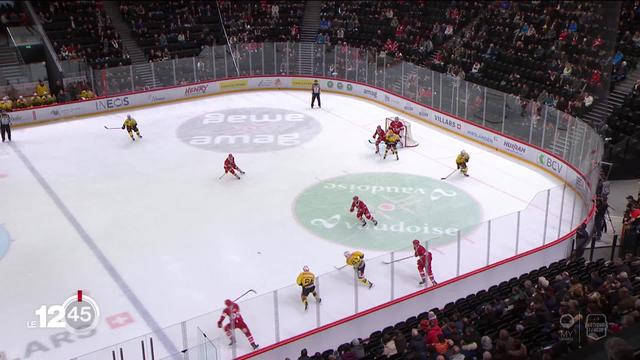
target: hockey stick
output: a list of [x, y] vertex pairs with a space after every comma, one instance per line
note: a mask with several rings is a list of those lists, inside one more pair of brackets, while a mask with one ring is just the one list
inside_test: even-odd
[[445, 180], [455, 173], [456, 171], [457, 173], [458, 169], [454, 169], [456, 170], [453, 170], [450, 174], [445, 177], [441, 178], [441, 180]]
[[346, 263], [345, 265], [339, 267], [337, 266], [333, 266], [338, 270], [340, 270], [346, 267], [347, 266], [348, 266]]
[[397, 259], [393, 261], [383, 261], [384, 264], [389, 264], [405, 260], [411, 258], [415, 257], [413, 256], [409, 256], [405, 257], [402, 257], [404, 258]]
[[119, 130], [122, 128], [118, 127], [110, 127], [104, 126], [104, 128], [109, 130], [110, 129], [115, 129]]
[[226, 172], [224, 173], [218, 178], [219, 180], [223, 178], [227, 173]]
[[243, 297], [252, 292], [252, 293], [257, 294], [256, 290], [250, 289], [232, 301], [235, 302], [236, 302]]

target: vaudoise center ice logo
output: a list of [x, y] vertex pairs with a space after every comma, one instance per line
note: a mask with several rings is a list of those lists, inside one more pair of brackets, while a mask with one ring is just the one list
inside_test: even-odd
[[[411, 245], [411, 239], [432, 240], [432, 245], [436, 246], [456, 241], [459, 228], [468, 231], [480, 222], [481, 212], [478, 203], [470, 196], [461, 190], [442, 181], [418, 175], [395, 173], [362, 173], [337, 177], [323, 181], [310, 187], [297, 197], [294, 206], [295, 216], [302, 225], [313, 233], [325, 239], [354, 248], [390, 251]], [[358, 195], [367, 205], [372, 214], [379, 222], [378, 227], [370, 223], [364, 228], [353, 213], [348, 213], [353, 195]]]
[[185, 121], [177, 130], [177, 135], [183, 142], [200, 149], [221, 152], [243, 153], [272, 151], [285, 149], [296, 146], [309, 141], [319, 134], [322, 128], [320, 122], [307, 114], [290, 110], [277, 108], [236, 108], [205, 113]]

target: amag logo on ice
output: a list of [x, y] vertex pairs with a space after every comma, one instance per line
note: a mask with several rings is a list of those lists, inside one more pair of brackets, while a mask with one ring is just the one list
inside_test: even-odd
[[552, 171], [558, 174], [561, 174], [564, 165], [560, 162], [548, 156], [543, 153], [541, 153], [538, 158], [539, 164]]
[[321, 132], [321, 123], [314, 118], [305, 114], [285, 109], [273, 108], [242, 108], [238, 109], [229, 109], [203, 114], [185, 121], [177, 130], [177, 137], [187, 144], [201, 149], [220, 152], [237, 152], [242, 153], [280, 150], [299, 145], [312, 139]]
[[[442, 245], [456, 241], [459, 228], [468, 231], [480, 222], [480, 208], [477, 202], [465, 192], [444, 182], [418, 175], [384, 172], [386, 173], [365, 173], [341, 176], [323, 181], [312, 186], [298, 196], [294, 205], [295, 215], [300, 224], [317, 236], [352, 248], [356, 248], [387, 251], [409, 246], [412, 239], [431, 240], [434, 246]], [[367, 205], [372, 214], [379, 222], [377, 226], [369, 225], [363, 228], [354, 213], [348, 211], [354, 195], [358, 195]]]

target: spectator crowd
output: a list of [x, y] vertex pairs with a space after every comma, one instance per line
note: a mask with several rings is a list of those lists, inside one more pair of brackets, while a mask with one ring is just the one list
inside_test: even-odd
[[131, 63], [128, 51], [123, 45], [120, 36], [114, 29], [111, 18], [106, 15], [102, 1], [39, 1], [34, 3], [41, 22], [60, 59], [65, 60], [82, 59], [95, 68], [104, 68], [127, 65]]
[[219, 18], [216, 2], [200, 0], [194, 1], [179, 0], [171, 1], [152, 1], [126, 0], [120, 2], [120, 12], [122, 16], [129, 24], [132, 32], [138, 44], [144, 52], [149, 61], [153, 62], [198, 55], [204, 47], [222, 43], [223, 33]]
[[13, 110], [19, 110], [32, 107], [55, 104], [56, 103], [64, 103], [69, 101], [90, 99], [96, 96], [91, 89], [90, 85], [82, 81], [71, 82], [64, 86], [59, 82], [57, 83], [54, 91], [50, 91], [49, 86], [43, 80], [39, 80], [33, 89], [33, 93], [30, 95], [24, 91], [20, 92], [13, 86], [9, 85], [3, 93], [0, 93], [0, 110], [12, 111]]
[[300, 40], [300, 28], [304, 11], [304, 1], [232, 1], [219, 1], [226, 32], [230, 44], [248, 44], [252, 43], [296, 41]]

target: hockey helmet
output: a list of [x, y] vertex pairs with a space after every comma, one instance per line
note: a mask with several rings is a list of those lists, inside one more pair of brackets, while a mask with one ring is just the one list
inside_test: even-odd
[[358, 196], [354, 196], [353, 199], [355, 201], [359, 201], [359, 197]]
[[344, 256], [348, 258], [349, 256], [350, 258], [351, 253], [349, 251], [345, 251], [344, 254]]
[[127, 119], [131, 119], [131, 115], [129, 114], [127, 114]]
[[228, 158], [234, 159], [232, 158], [234, 158], [232, 154], [228, 154]]
[[381, 125], [379, 125], [378, 124], [377, 129], [382, 129]]
[[223, 302], [226, 304], [224, 305], [228, 307], [231, 306], [233, 303], [234, 302], [229, 299], [227, 299]]
[[413, 243], [414, 246], [419, 245], [420, 245], [420, 241], [418, 239], [414, 239], [412, 243]]
[[309, 268], [306, 264], [305, 266], [302, 267], [304, 268], [302, 268], [304, 272], [309, 272]]

